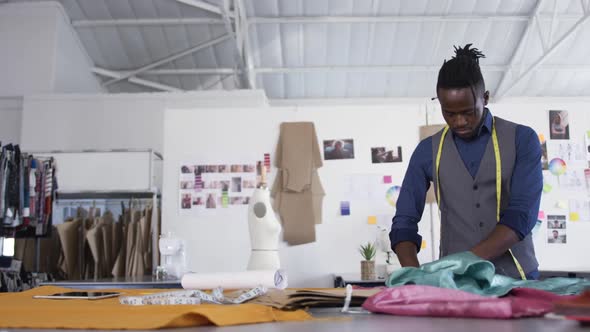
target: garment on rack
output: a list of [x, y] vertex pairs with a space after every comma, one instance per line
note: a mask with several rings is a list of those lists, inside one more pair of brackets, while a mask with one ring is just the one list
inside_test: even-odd
[[59, 267], [62, 273], [62, 276], [66, 279], [81, 279], [81, 262], [79, 257], [80, 247], [80, 238], [79, 236], [82, 220], [78, 218], [67, 221], [62, 224], [56, 225], [56, 226], [60, 241], [62, 250]]
[[[62, 249], [57, 231], [53, 225], [54, 230], [50, 232], [50, 236], [43, 238], [17, 238], [15, 241], [15, 248], [14, 259], [22, 261], [23, 270], [30, 272], [47, 273], [48, 275], [57, 277], [61, 275], [58, 265]], [[39, 256], [36, 258], [36, 244], [37, 240], [39, 244]], [[36, 259], [40, 260], [38, 268], [36, 266]]]
[[531, 288], [548, 291], [560, 295], [567, 295], [578, 294], [590, 285], [590, 280], [575, 278], [552, 278], [541, 281], [533, 280], [519, 280], [495, 273], [495, 268], [493, 263], [482, 259], [470, 252], [462, 252], [446, 256], [434, 262], [423, 264], [420, 268], [410, 267], [405, 267], [393, 272], [386, 283], [388, 287], [392, 287], [411, 284], [426, 285], [459, 290], [486, 296], [502, 296], [508, 294], [512, 289], [522, 287]]
[[571, 297], [561, 296], [545, 291], [527, 288], [513, 288], [505, 297], [488, 297], [454, 289], [448, 289], [430, 286], [414, 285], [407, 285], [385, 289], [367, 299], [363, 304], [363, 308], [371, 312], [405, 316], [453, 317], [474, 318], [489, 318], [500, 319], [542, 316], [552, 311], [554, 303]]
[[0, 154], [0, 236], [5, 236], [22, 238], [33, 237], [44, 237], [50, 235], [52, 221], [51, 217], [53, 201], [57, 187], [57, 182], [55, 176], [55, 161], [51, 158], [43, 159], [21, 152], [18, 145], [10, 144], [2, 147]]

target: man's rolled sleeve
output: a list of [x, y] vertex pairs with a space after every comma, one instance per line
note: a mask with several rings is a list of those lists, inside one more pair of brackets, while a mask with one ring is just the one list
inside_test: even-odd
[[401, 191], [396, 204], [397, 209], [395, 217], [393, 218], [391, 230], [389, 235], [393, 250], [397, 244], [401, 242], [408, 241], [416, 244], [418, 253], [421, 247], [422, 238], [418, 233], [418, 225], [423, 213], [427, 191], [430, 186], [430, 182], [432, 178], [432, 140], [430, 137], [421, 141], [412, 155], [402, 185]]
[[527, 236], [532, 230], [536, 223], [540, 202], [542, 192], [543, 182], [541, 158], [542, 153], [540, 143], [537, 135], [531, 128], [519, 125], [516, 132], [516, 158], [511, 180], [510, 198], [508, 206], [501, 214], [500, 224], [504, 225], [512, 229], [518, 236], [520, 240]]

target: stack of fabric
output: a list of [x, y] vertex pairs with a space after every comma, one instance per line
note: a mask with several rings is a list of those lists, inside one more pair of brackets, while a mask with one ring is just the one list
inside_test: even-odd
[[528, 280], [519, 280], [496, 274], [493, 263], [481, 259], [470, 252], [464, 252], [447, 256], [434, 262], [423, 265], [419, 268], [407, 267], [394, 272], [386, 282], [389, 288], [369, 298], [362, 306], [369, 311], [399, 315], [492, 318], [508, 318], [540, 316], [552, 311], [556, 302], [571, 299], [569, 295], [578, 294], [590, 285], [590, 280], [571, 278], [553, 278], [542, 281]]
[[576, 297], [568, 299], [564, 299], [560, 301], [555, 304], [554, 313], [565, 316], [571, 319], [586, 323], [590, 323], [590, 291], [585, 291], [584, 293]]
[[[48, 295], [56, 293], [73, 291], [72, 289], [49, 286], [43, 286], [23, 292], [7, 294], [0, 296], [0, 311], [2, 315], [0, 321], [0, 328], [61, 329], [85, 329], [140, 330], [200, 326], [207, 325], [226, 326], [258, 323], [312, 320], [311, 316], [302, 310], [294, 311], [283, 311], [270, 307], [257, 304], [220, 305], [212, 304], [188, 305], [151, 305], [135, 306], [119, 304], [119, 298], [111, 298], [91, 301], [85, 300], [65, 300], [33, 299], [34, 295]], [[120, 292], [125, 296], [136, 296], [164, 292], [170, 290], [140, 289], [113, 289], [108, 291]]]

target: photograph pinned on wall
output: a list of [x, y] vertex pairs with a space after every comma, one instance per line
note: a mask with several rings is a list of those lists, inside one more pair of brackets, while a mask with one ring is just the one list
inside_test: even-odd
[[547, 228], [550, 229], [566, 229], [566, 216], [564, 215], [547, 215]]
[[243, 197], [239, 196], [237, 197], [230, 197], [230, 205], [248, 205], [249, 203], [249, 197]]
[[231, 191], [234, 192], [241, 192], [242, 190], [242, 178], [240, 177], [232, 177], [231, 184]]
[[569, 205], [570, 221], [575, 222], [579, 221], [582, 222], [590, 222], [590, 198], [586, 200], [570, 200]]
[[218, 181], [208, 181], [206, 182], [205, 183], [205, 189], [220, 189], [221, 187], [220, 182]]
[[221, 173], [229, 173], [230, 169], [230, 166], [228, 165], [219, 165], [218, 168], [218, 172]]
[[267, 173], [269, 173], [271, 170], [271, 166], [270, 153], [265, 153], [264, 156], [264, 164], [266, 168]]
[[372, 147], [371, 150], [372, 163], [385, 163], [402, 162], [402, 149], [400, 145], [396, 148], [384, 147]]
[[324, 160], [354, 159], [354, 139], [334, 139], [332, 140], [323, 140], [324, 156]]
[[538, 135], [542, 150], [542, 158], [541, 156], [542, 168], [544, 170], [548, 170], [548, 162], [549, 164], [547, 149], [547, 142], [544, 135], [542, 134], [540, 134]]
[[223, 181], [219, 181], [219, 187], [215, 189], [221, 189], [222, 192], [228, 192], [230, 187], [230, 182], [229, 180], [225, 180]]
[[587, 192], [587, 190], [585, 178], [585, 174], [583, 169], [569, 169], [561, 176], [560, 180], [559, 185], [562, 189], [574, 192]]
[[190, 174], [194, 172], [195, 168], [194, 166], [186, 165], [182, 165], [181, 168], [181, 174]]
[[587, 167], [590, 167], [590, 130], [588, 130], [587, 132], [586, 130], [585, 141], [585, 148], [587, 164]]
[[569, 126], [569, 117], [567, 111], [559, 110], [550, 110], [549, 113], [550, 137], [550, 139], [570, 139]]
[[199, 173], [199, 175], [195, 175], [194, 184], [194, 190], [197, 191], [201, 191], [203, 188], [203, 182], [202, 177]]
[[221, 196], [220, 199], [220, 203], [221, 207], [226, 208], [228, 207], [229, 203], [229, 198], [228, 193], [227, 191], [223, 191]]
[[232, 164], [230, 168], [232, 174], [233, 173], [242, 173], [243, 171], [243, 165]]
[[217, 173], [218, 171], [218, 165], [207, 165], [207, 173]]
[[256, 187], [256, 181], [254, 180], [243, 180], [242, 183], [242, 188], [245, 189], [255, 189]]
[[195, 167], [195, 173], [196, 175], [200, 175], [204, 173], [206, 173], [206, 167], [203, 165], [198, 165], [196, 166]]
[[586, 162], [585, 148], [584, 144], [578, 141], [571, 140], [573, 141], [551, 141], [547, 143], [547, 149], [548, 155], [550, 159], [558, 158], [562, 160], [570, 167], [578, 167], [582, 168], [586, 167], [587, 161]]
[[182, 193], [181, 196], [181, 209], [191, 209], [192, 205], [192, 198], [191, 193]]
[[187, 181], [181, 181], [180, 184], [180, 189], [186, 190], [187, 189], [194, 189], [194, 187], [195, 181], [190, 181], [191, 180]]
[[208, 193], [207, 196], [205, 204], [205, 207], [208, 209], [215, 209], [217, 206], [217, 201], [216, 194], [212, 193]]
[[263, 162], [261, 161], [257, 161], [256, 166], [256, 184], [254, 185], [261, 184], [262, 180], [262, 176], [263, 168], [266, 173], [266, 169], [267, 168], [263, 167]]
[[203, 206], [204, 204], [204, 200], [202, 196], [193, 196], [192, 199], [192, 205], [195, 206]]
[[564, 229], [549, 229], [548, 231], [548, 235], [547, 242], [550, 243], [561, 244], [565, 244], [567, 243], [566, 230]]
[[246, 173], [254, 173], [256, 169], [256, 166], [253, 164], [246, 164], [248, 165], [243, 165], [243, 172]]

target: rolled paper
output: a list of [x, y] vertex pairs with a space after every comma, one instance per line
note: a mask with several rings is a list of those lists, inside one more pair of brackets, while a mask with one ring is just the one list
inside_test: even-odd
[[188, 273], [183, 276], [181, 280], [181, 284], [184, 289], [197, 289], [201, 290], [208, 289], [214, 289], [220, 287], [224, 289], [236, 289], [253, 288], [259, 286], [263, 286], [267, 288], [285, 289], [288, 285], [286, 272], [283, 270], [255, 270], [251, 271], [218, 273]]

